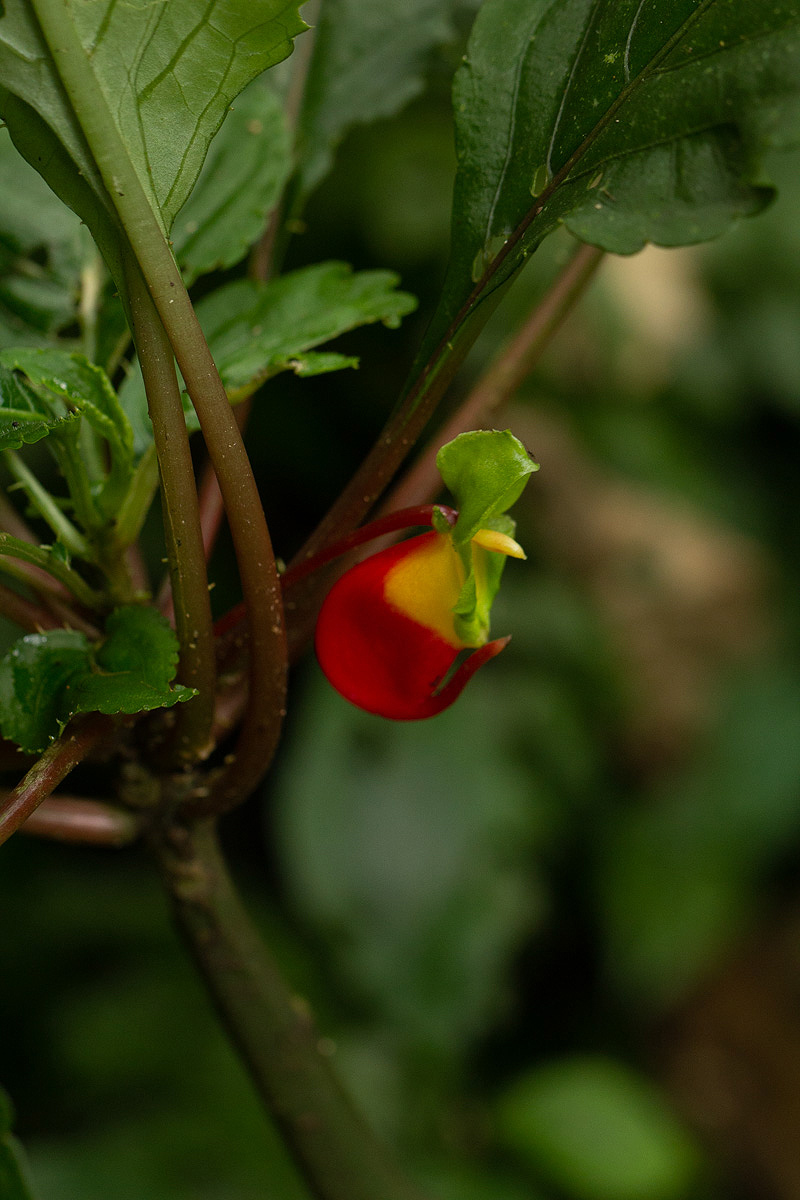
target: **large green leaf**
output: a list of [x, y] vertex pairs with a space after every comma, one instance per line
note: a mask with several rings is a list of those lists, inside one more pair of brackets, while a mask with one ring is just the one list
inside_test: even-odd
[[212, 270], [229, 268], [240, 260], [258, 239], [292, 169], [291, 143], [282, 102], [276, 93], [259, 78], [238, 98], [213, 141], [196, 185], [174, 222], [172, 233], [173, 248], [187, 283]]
[[0, 663], [0, 727], [4, 736], [19, 745], [26, 753], [40, 753], [63, 729], [69, 719], [78, 713], [133, 714], [173, 705], [196, 695], [193, 689], [171, 684], [177, 668], [178, 648], [174, 632], [155, 609], [131, 606], [116, 610], [107, 620], [105, 641], [95, 650], [83, 633], [71, 630], [55, 630], [39, 634], [29, 634], [15, 643]]
[[351, 126], [391, 116], [423, 89], [424, 70], [432, 49], [454, 37], [450, 14], [455, 6], [453, 0], [384, 0], [379, 4], [364, 5], [363, 0], [327, 0], [322, 4], [298, 131], [298, 189], [302, 200], [330, 169], [335, 149]]
[[0, 1087], [0, 1196], [5, 1200], [33, 1200], [33, 1195], [26, 1180], [26, 1173], [19, 1145], [11, 1133], [13, 1117], [13, 1109], [7, 1094]]
[[429, 355], [481, 300], [511, 276], [546, 235], [563, 220], [580, 236], [615, 252], [633, 252], [649, 240], [670, 245], [700, 241], [717, 235], [735, 218], [759, 211], [771, 193], [760, 185], [759, 157], [766, 145], [783, 141], [795, 123], [800, 89], [800, 12], [793, 0], [728, 2], [721, 0], [615, 0], [486, 0], [477, 17], [465, 60], [456, 75], [454, 88], [458, 165], [454, 196], [452, 258], [442, 302], [424, 348]]
[[[84, 131], [101, 127], [114, 132], [151, 206], [168, 229], [195, 182], [209, 145], [231, 101], [249, 81], [291, 52], [293, 37], [305, 28], [292, 0], [212, 0], [200, 6], [192, 0], [154, 0], [145, 4], [118, 4], [113, 0], [77, 4], [71, 0], [6, 0], [0, 20], [0, 110], [18, 147], [54, 188], [95, 230], [112, 231], [111, 203]], [[62, 59], [54, 60], [33, 12], [35, 6], [45, 22], [65, 7], [79, 45], [60, 52], [79, 55], [79, 65], [97, 83], [99, 102], [94, 111], [74, 111], [58, 74]]]

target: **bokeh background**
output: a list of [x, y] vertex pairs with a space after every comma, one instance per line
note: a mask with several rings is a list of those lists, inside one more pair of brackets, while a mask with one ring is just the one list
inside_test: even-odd
[[[225, 822], [225, 840], [251, 905], [294, 985], [313, 1002], [328, 1050], [372, 1123], [438, 1200], [796, 1200], [800, 1195], [800, 522], [800, 157], [786, 153], [768, 164], [780, 195], [767, 212], [708, 245], [607, 261], [513, 403], [493, 419], [522, 438], [542, 464], [515, 512], [529, 561], [509, 564], [494, 629], [514, 636], [508, 651], [479, 674], [452, 711], [419, 726], [393, 725], [355, 711], [329, 689], [310, 657], [295, 670], [285, 739], [273, 777], [248, 806]], [[215, 1022], [170, 926], [152, 867], [138, 848], [113, 853], [58, 847], [17, 836], [0, 854], [0, 1081], [11, 1094], [40, 1200], [308, 1200]], [[289, 265], [331, 258], [396, 269], [421, 306], [399, 331], [371, 328], [342, 340], [345, 351], [362, 355], [361, 370], [307, 381], [279, 377], [260, 398], [249, 434], [278, 548], [287, 558], [345, 481], [394, 402], [437, 293], [446, 261], [453, 157], [448, 91], [453, 55], [433, 64], [430, 91], [395, 118], [352, 132], [290, 249]], [[574, 249], [558, 234], [534, 258], [478, 342], [448, 400], [453, 411]], [[230, 555], [223, 542], [216, 560], [218, 607], [229, 602]]]

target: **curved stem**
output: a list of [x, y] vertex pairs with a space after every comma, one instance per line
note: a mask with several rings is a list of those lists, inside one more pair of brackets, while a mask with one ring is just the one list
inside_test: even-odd
[[61, 79], [159, 313], [194, 406], [220, 486], [232, 536], [247, 611], [250, 640], [249, 702], [235, 751], [216, 786], [217, 802], [224, 807], [232, 806], [251, 792], [267, 769], [276, 748], [284, 714], [287, 657], [280, 588], [274, 554], [251, 465], [213, 359], [159, 221], [127, 152], [106, 98], [92, 70], [91, 58], [81, 43], [65, 0], [31, 0]]
[[354, 1108], [331, 1069], [330, 1058], [323, 1053], [307, 1003], [291, 991], [243, 907], [220, 852], [212, 821], [155, 831], [153, 846], [178, 924], [217, 1009], [261, 1097], [282, 1132], [297, 1165], [316, 1200], [422, 1200], [418, 1192], [401, 1175]]
[[94, 714], [76, 718], [60, 737], [52, 743], [0, 805], [0, 846], [4, 843], [36, 810], [73, 768], [78, 765], [113, 727], [113, 721], [108, 717]]
[[208, 748], [213, 711], [216, 671], [208, 582], [192, 460], [170, 342], [135, 263], [127, 262], [126, 271], [137, 351], [147, 394], [162, 485], [163, 517], [174, 600], [175, 619], [180, 648], [179, 682], [197, 689], [199, 694], [176, 712], [175, 743], [179, 758], [185, 761], [200, 756]]
[[[66, 587], [81, 604], [90, 609], [98, 610], [105, 606], [105, 597], [85, 583], [82, 577], [64, 562], [43, 548], [30, 544], [5, 533], [0, 533], [0, 556], [7, 556], [40, 568]], [[32, 581], [30, 586], [37, 586]], [[14, 573], [9, 567], [9, 573]]]

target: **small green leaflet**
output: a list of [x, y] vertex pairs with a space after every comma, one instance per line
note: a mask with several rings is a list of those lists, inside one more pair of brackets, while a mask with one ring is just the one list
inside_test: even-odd
[[83, 633], [67, 629], [27, 635], [15, 643], [0, 662], [0, 726], [3, 736], [19, 745], [25, 753], [41, 753], [61, 732], [70, 718], [79, 713], [132, 714], [170, 706], [196, 695], [194, 690], [172, 682], [177, 668], [178, 648], [176, 637], [168, 622], [153, 608], [130, 606], [115, 610], [107, 619], [105, 640], [94, 648]]
[[35, 1200], [27, 1180], [21, 1148], [11, 1132], [13, 1121], [13, 1109], [10, 1099], [5, 1091], [0, 1087], [0, 1197], [4, 1200]]
[[[396, 289], [400, 279], [393, 272], [378, 270], [355, 272], [345, 263], [329, 262], [302, 268], [263, 285], [246, 279], [225, 285], [202, 300], [196, 310], [231, 401], [238, 402], [254, 392], [263, 381], [287, 369], [304, 376], [357, 366], [357, 358], [333, 352], [318, 352], [313, 349], [356, 327], [380, 321], [393, 328], [417, 306], [414, 296]], [[141, 376], [138, 368], [132, 371], [121, 390], [121, 399], [134, 430], [137, 453], [142, 453], [152, 438]], [[199, 428], [194, 412], [187, 407], [187, 423], [191, 432]]]
[[35, 391], [25, 380], [18, 377], [11, 368], [7, 366], [0, 354], [0, 450], [18, 449], [22, 445], [37, 442], [69, 421], [74, 420], [77, 414], [61, 414], [49, 412]]

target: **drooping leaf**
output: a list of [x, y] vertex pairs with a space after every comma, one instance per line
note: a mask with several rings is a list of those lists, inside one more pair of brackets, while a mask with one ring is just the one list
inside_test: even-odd
[[[211, 138], [220, 126], [231, 100], [258, 74], [286, 56], [292, 49], [292, 38], [306, 28], [292, 0], [212, 0], [201, 7], [191, 0], [158, 0], [144, 5], [116, 4], [113, 0], [69, 5], [68, 14], [77, 37], [75, 46], [61, 46], [55, 59], [28, 2], [7, 0], [0, 16], [0, 113], [8, 124], [14, 143], [62, 198], [80, 214], [98, 238], [113, 267], [116, 219], [103, 179], [83, 130], [103, 128], [117, 139], [150, 204], [167, 231], [188, 196], [200, 170]], [[74, 57], [74, 67], [90, 72], [98, 100], [91, 112], [68, 100], [59, 72], [67, 54]]]
[[4, 1090], [0, 1087], [0, 1195], [5, 1200], [34, 1200], [33, 1194], [27, 1181], [24, 1163], [20, 1147], [11, 1132], [13, 1120], [13, 1108], [10, 1100]]
[[196, 185], [176, 218], [172, 231], [173, 248], [187, 284], [213, 270], [228, 268], [239, 262], [258, 239], [292, 169], [291, 145], [283, 106], [276, 92], [259, 79], [253, 82], [237, 99], [212, 143]]
[[736, 218], [759, 211], [772, 193], [761, 186], [760, 157], [765, 148], [789, 136], [800, 94], [800, 12], [791, 0], [766, 6], [755, 0], [734, 5], [718, 0], [681, 0], [668, 6], [643, 0], [486, 0], [477, 17], [466, 57], [454, 84], [458, 163], [454, 197], [452, 255], [443, 298], [426, 340], [425, 356], [458, 327], [478, 303], [512, 275], [548, 232], [563, 220], [579, 235], [614, 252], [633, 252], [649, 240], [665, 244], [692, 243], [717, 235]]
[[432, 50], [454, 37], [450, 14], [455, 6], [452, 0], [386, 0], [379, 4], [366, 5], [358, 0], [326, 0], [321, 9], [298, 129], [298, 188], [301, 203], [330, 169], [334, 151], [351, 126], [393, 115], [423, 89], [425, 66]]
[[40, 440], [56, 429], [62, 428], [65, 423], [76, 419], [77, 414], [49, 412], [34, 390], [25, 380], [20, 378], [5, 364], [0, 355], [0, 450], [17, 449], [24, 444], [30, 444]]
[[[335, 353], [308, 353], [312, 348], [329, 341], [354, 328], [379, 321], [393, 327], [417, 305], [414, 296], [397, 290], [398, 278], [393, 272], [377, 270], [354, 272], [345, 263], [327, 262], [299, 269], [264, 285], [245, 279], [223, 286], [197, 304], [197, 312], [225, 385], [234, 403], [252, 393], [262, 381], [284, 370], [313, 374], [358, 365], [353, 357]], [[139, 369], [134, 370], [121, 390], [121, 398], [134, 430], [137, 452], [142, 452], [151, 437], [144, 390]], [[194, 412], [185, 404], [188, 428], [193, 432], [199, 428]]]
[[15, 643], [0, 662], [0, 727], [4, 737], [18, 744], [25, 753], [40, 753], [63, 729], [70, 718], [78, 713], [99, 712], [111, 715], [152, 710], [192, 698], [195, 690], [171, 683], [176, 671], [178, 649], [174, 632], [156, 610], [131, 606], [114, 611], [107, 620], [105, 641], [95, 651], [84, 634], [73, 630], [54, 630], [39, 634], [29, 634]]

